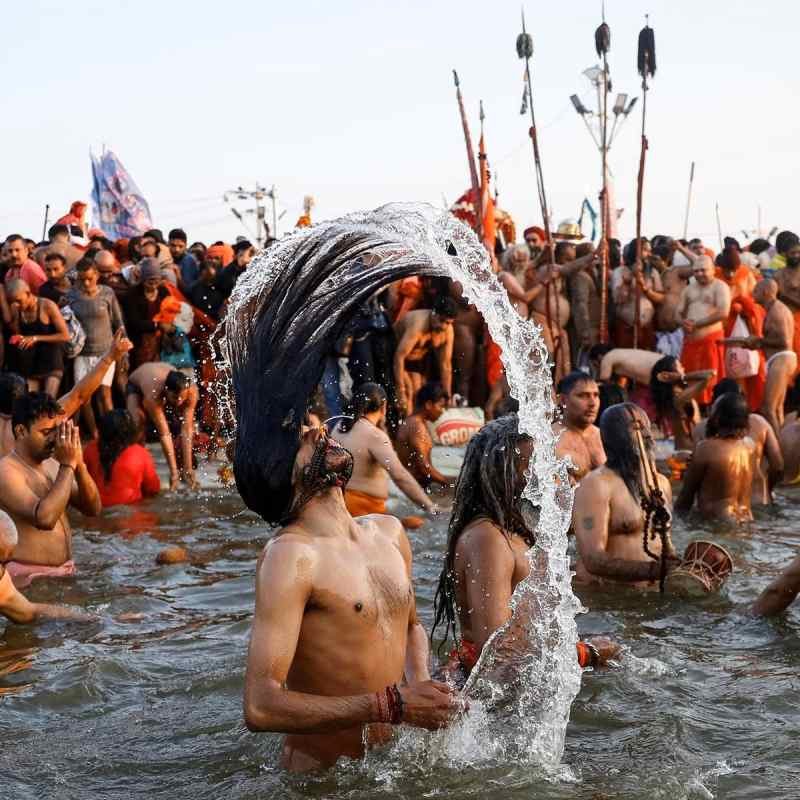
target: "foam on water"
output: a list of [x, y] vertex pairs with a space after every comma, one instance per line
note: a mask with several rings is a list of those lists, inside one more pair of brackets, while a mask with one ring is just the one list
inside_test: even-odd
[[[495, 342], [503, 349], [502, 357], [512, 394], [519, 402], [519, 429], [533, 437], [532, 472], [524, 495], [538, 510], [538, 516], [528, 521], [536, 533], [536, 544], [529, 553], [531, 576], [517, 586], [511, 601], [513, 618], [489, 640], [465, 690], [473, 710], [448, 733], [428, 737], [409, 732], [400, 737], [396, 748], [423, 750], [432, 761], [440, 757], [470, 763], [501, 757], [557, 769], [560, 764], [571, 705], [580, 687], [581, 671], [577, 663], [575, 614], [582, 608], [572, 592], [566, 533], [571, 513], [572, 496], [564, 464], [557, 459], [551, 425], [554, 409], [549, 358], [539, 327], [518, 316], [492, 271], [486, 251], [472, 231], [448, 213], [423, 204], [391, 204], [372, 211], [356, 213], [292, 233], [256, 257], [239, 280], [231, 298], [224, 339], [218, 341], [223, 375], [234, 364], [247, 360], [246, 337], [277, 276], [295, 262], [299, 248], [313, 238], [322, 245], [302, 267], [303, 274], [313, 274], [316, 259], [350, 238], [366, 242], [373, 259], [343, 266], [315, 289], [306, 309], [341, 287], [341, 280], [356, 285], [367, 272], [371, 277], [357, 285], [376, 291], [394, 280], [412, 274], [449, 276], [460, 283], [470, 301], [479, 309]], [[232, 402], [229, 386], [221, 386], [222, 402]], [[319, 319], [319, 335], [326, 335], [328, 320]]]

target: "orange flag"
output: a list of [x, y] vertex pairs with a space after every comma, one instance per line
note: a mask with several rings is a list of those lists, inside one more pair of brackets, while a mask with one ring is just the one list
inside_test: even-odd
[[496, 239], [495, 205], [489, 187], [490, 180], [483, 133], [482, 132], [479, 143], [480, 184], [481, 200], [481, 207], [483, 215], [482, 226], [484, 244], [490, 252], [494, 252]]

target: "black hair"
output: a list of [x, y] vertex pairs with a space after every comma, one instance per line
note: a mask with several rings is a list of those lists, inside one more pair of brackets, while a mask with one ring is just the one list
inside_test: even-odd
[[137, 263], [142, 258], [141, 251], [141, 236], [134, 236], [129, 239], [128, 244], [128, 257], [132, 263]]
[[769, 250], [771, 246], [769, 240], [762, 238], [757, 238], [750, 243], [749, 247], [749, 251], [755, 255], [759, 255], [763, 252]]
[[0, 413], [7, 415], [11, 415], [15, 401], [28, 394], [27, 384], [24, 378], [18, 374], [13, 372], [0, 372]]
[[456, 485], [449, 527], [445, 559], [434, 600], [434, 620], [431, 636], [440, 624], [445, 624], [444, 642], [452, 632], [455, 638], [457, 621], [456, 592], [454, 569], [456, 548], [461, 534], [472, 521], [479, 517], [485, 517], [494, 522], [508, 539], [513, 534], [519, 535], [530, 548], [535, 544], [534, 533], [527, 527], [521, 511], [521, 499], [518, 474], [518, 444], [528, 439], [527, 435], [520, 434], [517, 415], [507, 415], [489, 422], [475, 434], [468, 443]]
[[598, 413], [598, 418], [602, 415], [605, 410], [610, 407], [618, 404], [627, 402], [627, 395], [624, 389], [619, 385], [615, 383], [603, 383], [599, 385], [599, 395], [600, 403]]
[[19, 425], [23, 425], [29, 429], [33, 423], [45, 416], [52, 418], [63, 414], [63, 410], [56, 400], [44, 392], [29, 392], [16, 398], [12, 408], [12, 427], [15, 428]]
[[727, 236], [723, 240], [723, 249], [733, 248], [738, 251], [741, 251], [741, 246], [737, 239], [733, 237]]
[[458, 307], [454, 299], [448, 296], [438, 296], [433, 304], [433, 311], [440, 317], [447, 319], [455, 319], [458, 314]]
[[619, 267], [621, 264], [621, 242], [617, 239], [608, 239], [609, 246], [608, 250], [609, 268], [612, 269]]
[[[625, 247], [622, 252], [623, 260], [626, 266], [631, 267], [636, 263], [637, 255], [637, 240], [633, 238]], [[642, 248], [650, 242], [646, 237], [642, 236], [641, 239]]]
[[718, 399], [721, 395], [729, 393], [737, 393], [741, 394], [741, 388], [735, 379], [731, 378], [722, 378], [714, 387], [712, 393], [712, 403]]
[[651, 372], [650, 383], [651, 394], [656, 410], [656, 422], [660, 425], [665, 421], [670, 421], [675, 408], [675, 401], [674, 384], [660, 381], [657, 376], [663, 372], [676, 372], [678, 360], [672, 356], [663, 356], [654, 366]]
[[556, 243], [554, 251], [554, 259], [558, 264], [560, 259], [564, 257], [568, 248], [576, 248], [576, 243], [572, 241], [559, 240]]
[[18, 234], [10, 234], [5, 240], [6, 245], [11, 242], [17, 241], [21, 241], [24, 243], [26, 241], [22, 235]]
[[775, 242], [775, 247], [778, 253], [783, 254], [785, 253], [800, 242], [797, 235], [791, 231], [785, 230], [778, 233]]
[[519, 401], [507, 394], [496, 406], [495, 413], [496, 418], [506, 416], [512, 414], [518, 414], [519, 410]]
[[557, 393], [565, 395], [569, 394], [574, 387], [582, 383], [590, 382], [595, 383], [595, 380], [587, 373], [580, 370], [574, 370], [566, 375], [558, 382], [557, 389]]
[[[634, 499], [639, 502], [644, 492], [641, 479], [641, 458], [634, 430], [636, 411], [641, 415], [637, 421], [648, 418], [645, 413], [638, 405], [628, 402], [623, 402], [612, 406], [604, 411], [599, 421], [601, 439], [607, 459], [605, 466], [617, 474], [623, 481]], [[648, 420], [646, 427], [642, 432], [642, 437], [647, 453], [652, 456], [654, 451], [653, 441]]]
[[747, 435], [749, 428], [749, 406], [746, 398], [739, 392], [729, 392], [721, 395], [715, 403], [709, 416], [706, 431], [707, 437], [731, 438], [740, 439]]
[[114, 463], [125, 449], [136, 442], [138, 434], [137, 426], [129, 411], [122, 409], [116, 409], [102, 415], [98, 420], [99, 442], [99, 454], [100, 460], [106, 480], [110, 480]]
[[[234, 472], [239, 493], [247, 506], [275, 525], [284, 518], [292, 503], [294, 462], [301, 443], [301, 422], [310, 395], [321, 379], [327, 357], [361, 305], [385, 286], [410, 275], [444, 275], [448, 241], [434, 241], [442, 259], [409, 251], [407, 234], [386, 233], [383, 229], [361, 224], [349, 217], [303, 230], [277, 241], [255, 265], [256, 274], [268, 276], [245, 297], [235, 298], [227, 316], [225, 338], [238, 425], [234, 458]], [[406, 214], [403, 224], [407, 226], [427, 225]], [[378, 250], [390, 254], [380, 259], [368, 258]]]
[[614, 346], [608, 343], [599, 343], [594, 345], [589, 350], [588, 355], [589, 361], [601, 360], [605, 355], [613, 350]]
[[436, 403], [443, 399], [448, 400], [448, 395], [441, 384], [437, 382], [426, 382], [419, 390], [415, 399], [415, 409], [418, 411], [422, 410], [427, 402]]
[[191, 384], [191, 379], [185, 374], [177, 370], [172, 370], [167, 376], [164, 385], [165, 390], [169, 392], [178, 393], [188, 388]]
[[153, 239], [160, 244], [165, 244], [164, 240], [163, 233], [160, 229], [154, 229], [147, 230], [143, 235], [144, 237], [148, 237]]
[[232, 248], [235, 255], [237, 256], [241, 253], [252, 248], [253, 246], [250, 241], [246, 240], [242, 240], [235, 243]]
[[97, 270], [97, 267], [93, 259], [83, 257], [76, 265], [76, 271], [79, 273], [83, 273], [92, 270]]
[[54, 239], [57, 235], [65, 235], [69, 236], [70, 232], [68, 226], [64, 224], [55, 223], [48, 230], [48, 239], [50, 240]]
[[343, 419], [340, 426], [345, 433], [351, 430], [356, 421], [363, 417], [367, 414], [379, 411], [387, 400], [387, 394], [383, 387], [376, 383], [368, 382], [360, 385], [353, 393], [352, 405], [353, 419]]
[[66, 266], [66, 260], [64, 256], [60, 253], [56, 252], [48, 252], [44, 259], [45, 263], [58, 260], [61, 261], [64, 266]]
[[183, 229], [179, 228], [176, 228], [169, 231], [168, 238], [170, 241], [175, 240], [183, 241], [185, 244], [188, 240], [187, 235]]

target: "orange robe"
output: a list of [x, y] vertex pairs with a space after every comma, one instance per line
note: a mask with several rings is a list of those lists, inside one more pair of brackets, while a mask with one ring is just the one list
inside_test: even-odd
[[[763, 322], [766, 314], [765, 310], [754, 301], [750, 293], [750, 287], [754, 281], [749, 267], [741, 265], [731, 278], [727, 277], [721, 268], [717, 268], [716, 277], [723, 281], [730, 287], [732, 300], [730, 314], [724, 325], [725, 336], [730, 336], [737, 317], [742, 316], [752, 336], [761, 336], [763, 332]], [[759, 351], [759, 372], [755, 375], [738, 381], [747, 398], [750, 410], [754, 412], [761, 406], [766, 383], [766, 362], [763, 352]]]
[[344, 493], [344, 498], [346, 506], [351, 516], [356, 517], [372, 514], [386, 514], [386, 502], [385, 498], [380, 498], [352, 489], [346, 489]]
[[718, 330], [698, 339], [685, 338], [680, 359], [686, 373], [711, 369], [716, 370], [716, 375], [697, 399], [699, 405], [707, 405], [711, 402], [713, 389], [716, 384], [724, 375], [724, 357], [721, 342], [725, 335], [723, 331]]

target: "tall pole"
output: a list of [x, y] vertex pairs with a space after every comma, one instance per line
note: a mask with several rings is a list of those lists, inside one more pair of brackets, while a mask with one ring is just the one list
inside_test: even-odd
[[719, 203], [717, 202], [715, 206], [716, 220], [718, 232], [720, 251], [724, 249], [723, 235], [722, 230], [721, 220], [720, 216]]
[[483, 241], [483, 216], [482, 201], [478, 174], [473, 146], [459, 82], [458, 73], [454, 68], [453, 73], [456, 90], [456, 96], [460, 114], [465, 141], [471, 185], [474, 197], [475, 224], [474, 228], [479, 238]]
[[[635, 270], [642, 270], [641, 260], [642, 256], [641, 227], [644, 175], [646, 154], [648, 147], [648, 141], [646, 135], [646, 114], [648, 86], [648, 76], [654, 75], [656, 67], [654, 33], [647, 23], [648, 19], [646, 15], [646, 25], [639, 35], [637, 59], [637, 66], [643, 80], [642, 84], [643, 96], [642, 115], [641, 148], [637, 187], [636, 232], [636, 261]], [[641, 287], [637, 277], [635, 288], [635, 304], [633, 341], [634, 349], [638, 349], [638, 339], [640, 321]]]
[[683, 237], [685, 241], [688, 235], [688, 231], [690, 212], [695, 166], [694, 160], [691, 164], [689, 182], [687, 201], [686, 207], [685, 220], [683, 232]]
[[45, 241], [47, 234], [48, 223], [50, 206], [46, 204], [44, 217], [42, 238], [41, 241]]
[[[602, 93], [598, 100], [598, 105], [601, 115], [600, 125], [602, 178], [601, 201], [601, 244], [600, 311], [600, 326], [599, 335], [600, 343], [604, 344], [608, 342], [608, 273], [609, 269], [608, 254], [608, 242], [610, 223], [610, 213], [608, 191], [608, 113], [609, 73], [607, 55], [610, 48], [610, 30], [605, 21], [603, 3], [603, 19], [595, 34], [595, 44], [598, 55], [602, 56], [603, 65], [602, 86]], [[598, 93], [600, 93], [600, 85], [598, 81]]]

